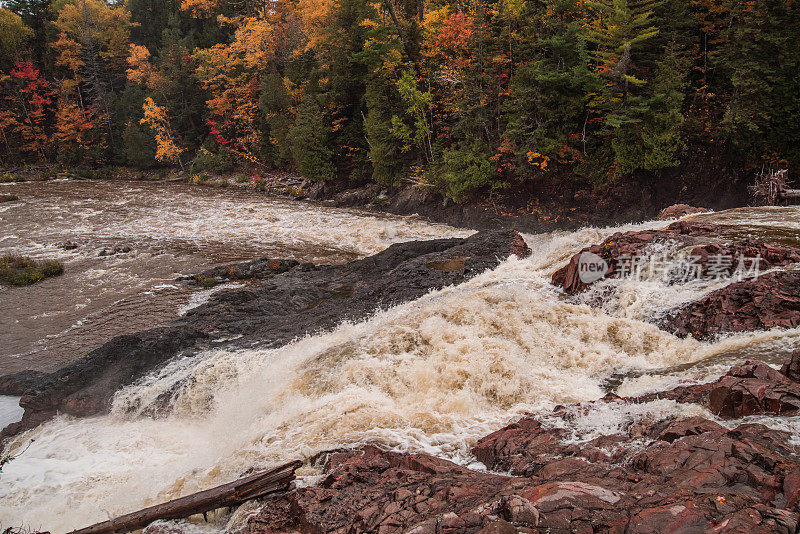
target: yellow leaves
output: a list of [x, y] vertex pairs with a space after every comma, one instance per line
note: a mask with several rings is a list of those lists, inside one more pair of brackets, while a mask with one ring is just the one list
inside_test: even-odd
[[143, 104], [144, 117], [140, 121], [141, 124], [147, 124], [155, 132], [156, 148], [156, 153], [155, 157], [157, 161], [169, 163], [180, 163], [180, 154], [184, 151], [175, 142], [170, 130], [169, 122], [165, 108], [158, 106], [152, 98], [147, 97]]
[[529, 164], [534, 167], [537, 167], [543, 171], [546, 171], [547, 169], [550, 158], [537, 152], [530, 151], [526, 153]]
[[263, 68], [266, 62], [273, 57], [275, 48], [273, 43], [274, 31], [272, 24], [267, 20], [254, 17], [246, 17], [235, 33], [234, 41], [229, 45], [233, 54], [241, 58], [246, 68]]
[[197, 18], [205, 18], [210, 17], [213, 12], [218, 8], [218, 0], [182, 0], [181, 6], [181, 10], [187, 11]]
[[81, 0], [80, 4], [67, 4], [60, 10], [58, 18], [55, 22], [56, 27], [80, 48], [79, 55], [89, 43], [98, 48], [97, 53], [105, 61], [112, 71], [122, 72], [125, 68], [125, 64], [129, 53], [129, 46], [130, 14], [124, 6], [112, 7], [100, 0]]
[[308, 40], [306, 50], [316, 47], [323, 41], [325, 29], [329, 22], [329, 18], [333, 5], [333, 0], [299, 0], [298, 5], [298, 10], [302, 21], [304, 32]]
[[33, 32], [29, 27], [25, 25], [20, 16], [8, 9], [0, 8], [0, 59], [5, 60], [10, 60], [18, 56], [22, 49], [24, 43], [33, 36]]

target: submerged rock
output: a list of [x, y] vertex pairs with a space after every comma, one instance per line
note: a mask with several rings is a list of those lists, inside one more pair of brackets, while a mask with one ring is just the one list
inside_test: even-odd
[[431, 290], [459, 283], [497, 265], [511, 254], [524, 255], [531, 253], [515, 231], [505, 230], [478, 233], [468, 238], [443, 239], [395, 244], [375, 255], [342, 266], [319, 266], [287, 260], [261, 260], [214, 269], [195, 277], [211, 276], [232, 279], [251, 279], [249, 287], [218, 292], [205, 304], [191, 310], [168, 326], [117, 337], [82, 358], [51, 374], [36, 377], [27, 386], [20, 403], [25, 409], [23, 421], [6, 429], [1, 438], [38, 424], [57, 412], [80, 416], [87, 416], [107, 411], [115, 392], [156, 369], [180, 353], [192, 354], [235, 337], [243, 345], [257, 342], [262, 346], [278, 346], [308, 333], [335, 326], [346, 319], [359, 320], [380, 308], [419, 298]]
[[705, 213], [711, 211], [709, 208], [696, 207], [685, 204], [674, 204], [664, 209], [659, 215], [658, 220], [666, 220], [682, 218], [688, 215], [699, 213]]

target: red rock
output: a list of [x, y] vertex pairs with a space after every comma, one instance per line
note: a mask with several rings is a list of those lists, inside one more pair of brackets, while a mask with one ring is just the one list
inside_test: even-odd
[[699, 417], [694, 417], [678, 421], [671, 424], [659, 435], [659, 439], [671, 443], [678, 439], [688, 436], [700, 435], [707, 432], [724, 430], [724, 427], [712, 421]]
[[521, 235], [515, 234], [512, 240], [510, 251], [510, 255], [515, 255], [520, 259], [529, 257], [532, 252], [531, 250], [525, 242]]
[[[314, 533], [504, 534], [514, 532], [606, 532], [621, 533], [724, 532], [797, 532], [800, 516], [797, 507], [800, 497], [800, 459], [788, 443], [789, 435], [757, 424], [745, 424], [731, 430], [703, 418], [650, 420], [645, 418], [616, 434], [576, 443], [560, 425], [547, 427], [530, 415], [479, 440], [472, 453], [491, 470], [509, 472], [512, 476], [475, 471], [429, 455], [386, 452], [373, 447], [330, 453], [322, 481], [316, 486], [296, 489], [267, 501], [263, 510], [249, 518], [247, 534], [294, 531]], [[749, 362], [732, 368], [724, 378], [707, 386], [687, 386], [681, 396], [702, 399], [737, 380], [752, 390], [751, 381], [768, 386], [756, 388], [755, 405], [771, 398], [768, 392], [797, 383], [762, 362]], [[564, 418], [567, 424], [577, 411], [592, 409], [590, 405], [556, 409], [548, 418]], [[631, 401], [610, 397], [596, 402], [622, 403]]]
[[625, 529], [625, 534], [648, 534], [654, 532], [703, 532], [709, 528], [709, 519], [707, 513], [691, 502], [684, 503], [673, 503], [643, 510], [632, 517]]
[[726, 376], [722, 377], [712, 388], [708, 396], [709, 409], [714, 413], [723, 417], [741, 417], [757, 414], [792, 415], [800, 411], [800, 383], [795, 382], [761, 361], [748, 361], [744, 365], [731, 368]]
[[664, 322], [663, 328], [680, 336], [691, 335], [700, 339], [708, 338], [718, 334], [771, 329], [776, 327], [793, 328], [800, 325], [800, 271], [779, 271], [765, 274], [755, 279], [730, 284], [683, 308]]
[[795, 350], [789, 362], [783, 365], [780, 372], [787, 377], [792, 380], [796, 382], [800, 382], [800, 350]]

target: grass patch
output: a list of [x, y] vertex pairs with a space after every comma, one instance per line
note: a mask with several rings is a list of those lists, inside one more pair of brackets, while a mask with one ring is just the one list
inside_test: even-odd
[[6, 173], [2, 173], [0, 176], [0, 183], [21, 182], [25, 182], [25, 177], [18, 174]]
[[197, 275], [193, 278], [205, 289], [210, 289], [220, 284], [220, 281], [215, 278], [216, 277], [208, 276]]
[[16, 195], [12, 194], [0, 194], [0, 203], [5, 202], [17, 201], [20, 198]]
[[63, 265], [59, 262], [54, 260], [41, 262], [38, 262], [30, 258], [18, 256], [7, 255], [0, 257], [0, 284], [14, 286], [25, 286], [34, 284], [47, 278], [57, 276], [63, 273]]

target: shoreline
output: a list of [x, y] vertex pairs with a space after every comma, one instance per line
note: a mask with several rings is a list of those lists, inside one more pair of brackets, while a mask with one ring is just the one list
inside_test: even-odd
[[541, 233], [562, 230], [573, 230], [587, 226], [599, 227], [641, 222], [657, 218], [667, 207], [678, 204], [701, 205], [716, 211], [747, 206], [750, 198], [741, 184], [717, 195], [712, 183], [707, 191], [692, 193], [688, 186], [674, 176], [668, 177], [676, 183], [670, 191], [657, 191], [661, 184], [654, 182], [643, 183], [639, 192], [630, 184], [611, 184], [602, 189], [593, 190], [585, 185], [567, 181], [560, 186], [556, 182], [527, 187], [519, 186], [515, 189], [477, 197], [461, 205], [437, 193], [408, 184], [394, 187], [381, 186], [372, 182], [357, 183], [335, 180], [328, 182], [312, 182], [289, 172], [250, 173], [244, 169], [223, 174], [211, 173], [183, 174], [169, 168], [150, 170], [108, 167], [95, 169], [79, 169], [71, 172], [49, 171], [59, 179], [80, 179], [168, 182], [180, 182], [192, 185], [214, 187], [242, 187], [296, 200], [312, 200], [338, 207], [361, 208], [377, 212], [404, 216], [416, 214], [433, 222], [466, 229], [485, 230], [508, 228], [527, 233]]

